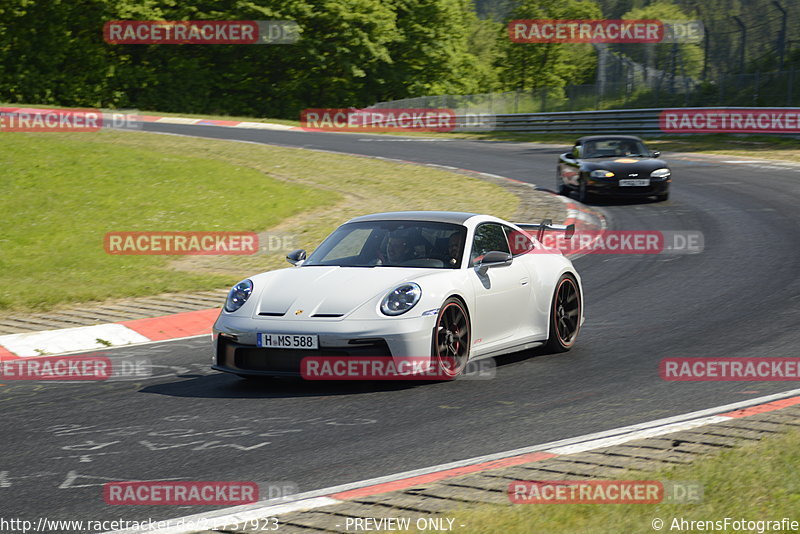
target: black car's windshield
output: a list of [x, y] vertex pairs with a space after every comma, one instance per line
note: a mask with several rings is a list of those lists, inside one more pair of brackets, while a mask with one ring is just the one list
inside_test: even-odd
[[344, 224], [336, 230], [309, 256], [302, 266], [395, 267], [455, 268], [460, 266], [466, 233], [466, 227], [455, 224], [420, 221], [370, 221]]
[[635, 139], [617, 138], [608, 138], [599, 140], [587, 141], [584, 145], [583, 158], [597, 158], [626, 156], [631, 157], [651, 157], [651, 153], [641, 141]]

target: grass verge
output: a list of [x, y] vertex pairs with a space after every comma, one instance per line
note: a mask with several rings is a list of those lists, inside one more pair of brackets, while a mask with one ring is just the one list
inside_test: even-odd
[[[465, 531], [476, 534], [517, 534], [568, 532], [588, 533], [657, 532], [652, 523], [657, 518], [663, 521], [662, 532], [695, 532], [712, 530], [708, 528], [677, 528], [681, 519], [688, 521], [740, 520], [780, 520], [784, 518], [800, 521], [800, 470], [800, 431], [796, 430], [699, 460], [692, 464], [651, 473], [635, 473], [617, 478], [623, 480], [697, 481], [703, 485], [702, 504], [525, 504], [485, 506], [443, 515], [448, 518], [455, 518], [454, 525], [465, 525]], [[719, 532], [735, 532], [730, 528], [713, 530]]]
[[104, 131], [96, 133], [0, 133], [0, 163], [3, 169], [0, 196], [0, 310], [30, 311], [47, 309], [63, 304], [176, 291], [193, 291], [227, 286], [250, 274], [285, 265], [283, 248], [248, 256], [114, 256], [104, 253], [103, 237], [109, 231], [251, 231], [287, 237], [292, 247], [311, 249], [334, 228], [348, 218], [370, 212], [409, 209], [470, 210], [510, 217], [515, 211], [519, 200], [501, 187], [472, 178], [419, 166], [295, 149], [232, 142], [130, 132]]

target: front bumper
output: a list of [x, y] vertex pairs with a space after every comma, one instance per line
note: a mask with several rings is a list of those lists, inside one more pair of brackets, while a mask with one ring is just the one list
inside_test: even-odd
[[601, 195], [627, 197], [643, 197], [663, 194], [668, 192], [671, 181], [671, 179], [662, 180], [651, 178], [650, 186], [620, 186], [616, 179], [612, 180], [591, 179], [587, 181], [587, 191], [596, 195]]
[[[436, 315], [411, 318], [389, 318], [381, 320], [359, 321], [312, 319], [301, 321], [266, 320], [232, 316], [222, 313], [212, 330], [214, 350], [212, 369], [242, 375], [283, 376], [300, 376], [301, 360], [306, 357], [334, 356], [345, 357], [391, 356], [397, 364], [402, 360], [410, 357], [418, 361], [431, 355], [433, 329], [436, 321]], [[304, 334], [318, 334], [319, 348], [314, 350], [261, 348], [256, 345], [257, 333]]]

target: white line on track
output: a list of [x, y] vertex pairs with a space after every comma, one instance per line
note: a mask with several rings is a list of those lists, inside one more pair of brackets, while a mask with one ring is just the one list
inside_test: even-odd
[[536, 452], [547, 452], [559, 455], [586, 451], [636, 440], [680, 431], [729, 420], [730, 418], [716, 415], [799, 395], [800, 388], [775, 394], [637, 424], [575, 437], [434, 466], [340, 485], [302, 493], [292, 496], [290, 502], [277, 503], [268, 501], [228, 508], [169, 520], [169, 525], [157, 530], [147, 530], [131, 529], [113, 532], [113, 534], [132, 534], [142, 532], [158, 534], [190, 534], [202, 529], [193, 527], [203, 521], [203, 529], [212, 529], [245, 521], [274, 516], [278, 514], [318, 508], [344, 502], [327, 496], [341, 492], [443, 471]]

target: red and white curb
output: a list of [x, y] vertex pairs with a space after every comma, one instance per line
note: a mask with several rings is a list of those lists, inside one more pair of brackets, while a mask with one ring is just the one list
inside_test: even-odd
[[101, 349], [116, 346], [171, 340], [210, 334], [211, 328], [219, 313], [218, 307], [202, 310], [179, 313], [160, 317], [131, 320], [114, 323], [54, 330], [12, 334], [0, 336], [0, 360], [7, 360]]
[[[653, 437], [773, 411], [800, 404], [800, 388], [780, 393], [671, 417], [610, 430], [430, 467], [351, 483], [294, 495], [291, 502], [266, 501], [172, 519], [164, 528], [146, 531], [161, 534], [190, 534], [199, 530], [207, 530], [297, 511], [305, 511], [341, 503], [346, 501], [408, 488], [463, 475], [518, 465], [620, 444], [635, 440]], [[130, 529], [114, 532], [114, 534], [133, 534], [143, 530]], [[203, 524], [202, 529], [195, 526]]]
[[142, 122], [161, 123], [188, 125], [200, 125], [257, 129], [261, 129], [287, 131], [309, 131], [305, 128], [273, 123], [245, 121], [238, 121], [207, 119], [172, 117], [162, 117], [158, 116], [142, 115], [141, 118]]

